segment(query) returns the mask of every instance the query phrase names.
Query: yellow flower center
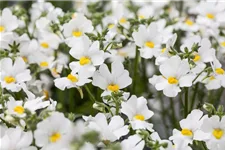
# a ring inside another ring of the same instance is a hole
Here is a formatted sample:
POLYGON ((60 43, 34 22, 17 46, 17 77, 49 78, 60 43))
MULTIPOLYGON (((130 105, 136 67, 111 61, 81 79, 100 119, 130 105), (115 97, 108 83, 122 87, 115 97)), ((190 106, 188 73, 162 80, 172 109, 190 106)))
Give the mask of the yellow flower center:
POLYGON ((79 31, 74 31, 72 32, 73 36, 78 37, 82 36, 82 32, 78 30, 79 31))
POLYGON ((143 15, 139 15, 140 20, 141 19, 144 19, 146 17, 143 15))
POLYGON ((119 90, 119 86, 116 84, 112 84, 108 85, 107 89, 113 92, 117 92, 119 90))
POLYGON ((43 90, 43 93, 45 97, 45 100, 48 100, 49 98, 49 92, 47 90, 43 90))
POLYGON ((28 61, 27 57, 23 56, 22 58, 26 64, 28 61))
POLYGON ((216 78, 214 76, 210 76, 209 80, 214 80, 216 78))
POLYGON ((213 14, 209 13, 205 15, 207 16, 206 17, 210 19, 214 19, 215 17, 213 14))
POLYGON ((147 41, 146 43, 145 41, 145 46, 149 47, 150 48, 154 48, 154 46, 155 46, 153 42, 149 41, 147 41))
POLYGON ((223 42, 221 42, 221 46, 225 47, 225 41, 223 42))
POLYGON ((90 63, 91 61, 89 57, 81 57, 79 63, 81 64, 79 65, 83 65, 82 66, 90 63))
POLYGON ((113 24, 109 24, 108 27, 108 29, 112 29, 115 25, 113 24))
POLYGON ((49 138, 49 140, 53 143, 54 143, 61 139, 61 134, 59 133, 56 133, 52 134, 49 138))
POLYGON ((168 79, 168 83, 171 84, 177 84, 178 82, 178 80, 174 77, 169 77, 168 79))
POLYGON ((145 117, 143 115, 139 114, 138 114, 134 116, 134 119, 142 121, 146 120, 145 119, 145 117))
POLYGON ((2 32, 6 29, 5 28, 4 26, 0 26, 0 32, 2 32))
POLYGON ((56 67, 52 68, 52 72, 53 74, 58 75, 58 72, 56 68, 54 68, 56 67))
POLYGON ((47 49, 48 47, 49 49, 49 44, 46 42, 42 42, 41 45, 42 47, 47 49))
POLYGON ((221 68, 217 68, 215 69, 216 73, 221 75, 224 74, 224 70, 221 68))
POLYGON ((185 21, 185 24, 189 25, 187 26, 192 26, 194 23, 192 20, 188 19, 185 21))
POLYGON ((200 60, 201 58, 200 54, 199 56, 197 53, 194 57, 193 61, 196 62, 200 60))
POLYGON ((41 62, 40 65, 42 67, 48 67, 48 62, 44 61, 45 62, 41 62))
POLYGON ((6 76, 4 79, 5 82, 9 84, 16 81, 16 79, 14 77, 10 76, 6 76))
POLYGON ((121 56, 126 57, 127 55, 127 53, 120 50, 118 50, 117 54, 121 56))
POLYGON ((187 129, 182 129, 181 133, 186 136, 192 136, 193 134, 193 132, 191 130, 187 129))
POLYGON ((24 108, 21 106, 17 106, 14 108, 14 112, 15 112, 19 114, 23 114, 24 112, 24 108))
POLYGON ((126 18, 122 17, 122 18, 118 21, 122 24, 127 22, 126 18))
POLYGON ((75 82, 79 81, 78 80, 77 77, 71 74, 70 73, 67 77, 70 81, 75 82))
POLYGON ((224 131, 220 129, 214 129, 212 135, 213 133, 213 136, 217 139, 221 139, 224 134, 224 131))
POLYGON ((161 49, 161 53, 164 53, 166 50, 166 48, 162 48, 164 49, 161 49))

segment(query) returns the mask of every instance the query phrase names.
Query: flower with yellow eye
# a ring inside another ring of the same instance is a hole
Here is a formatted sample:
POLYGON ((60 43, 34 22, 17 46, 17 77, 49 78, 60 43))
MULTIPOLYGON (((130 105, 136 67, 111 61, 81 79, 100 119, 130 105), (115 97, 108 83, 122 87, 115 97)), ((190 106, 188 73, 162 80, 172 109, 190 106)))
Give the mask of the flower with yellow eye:
POLYGON ((201 110, 195 109, 194 109, 186 118, 180 121, 180 125, 181 129, 180 131, 176 129, 173 130, 173 134, 169 139, 173 141, 175 144, 180 142, 181 141, 185 145, 192 144, 193 140, 195 139, 195 135, 198 131, 199 130, 202 123, 202 121, 201 119, 203 115, 203 112, 201 110))
POLYGON ((205 141, 208 149, 212 150, 216 149, 217 150, 222 150, 225 146, 225 116, 222 116, 221 118, 218 116, 214 115, 210 117, 205 117, 201 126, 200 129, 203 132, 199 132, 199 137, 198 135, 200 141, 205 141))
POLYGON ((154 113, 148 109, 147 102, 147 101, 144 97, 140 97, 138 98, 134 95, 130 97, 126 102, 122 102, 121 107, 122 105, 121 112, 121 113, 125 114, 128 118, 130 121, 131 125, 134 130, 141 129, 146 129, 150 131, 153 131, 152 127, 154 126, 146 121, 152 117, 154 113))
POLYGON ((86 18, 83 14, 77 14, 76 17, 71 20, 63 25, 63 33, 66 38, 66 42, 71 48, 73 45, 76 46, 76 42, 78 39, 78 42, 80 38, 85 36, 85 33, 89 33, 92 32, 93 29, 92 22, 86 18))
POLYGON ((193 79, 194 81, 195 76, 190 71, 190 67, 188 61, 189 60, 180 60, 182 59, 178 56, 172 56, 172 57, 166 60, 163 64, 159 66, 159 69, 162 75, 161 76, 157 76, 155 75, 151 78, 149 80, 150 83, 154 85, 157 90, 159 91, 163 90, 163 92, 166 96, 171 97, 175 97, 181 91, 180 87, 190 87, 192 84, 193 79))
POLYGON ((133 32, 132 36, 134 39, 136 45, 140 47, 140 53, 141 57, 148 59, 148 58, 152 58, 155 53, 160 50, 162 37, 161 37, 156 23, 152 23, 147 27, 143 25, 140 25, 137 32, 133 32))
POLYGON ((52 112, 50 116, 37 124, 37 128, 34 132, 34 136, 36 145, 40 147, 42 147, 42 149, 65 149, 69 148, 69 143, 71 142, 73 135, 73 131, 72 133, 73 126, 71 121, 66 118, 65 118, 63 114, 58 112, 52 112))
POLYGON ((99 49, 99 43, 100 42, 96 41, 93 43, 86 37, 84 37, 82 41, 78 42, 76 47, 71 48, 70 52, 69 52, 71 56, 75 58, 78 61, 74 61, 70 63, 70 67, 72 71, 77 72, 82 76, 83 75, 91 77, 96 69, 95 67, 100 65, 103 64, 104 60, 104 52, 100 50, 99 49))
POLYGON ((55 33, 45 32, 41 32, 39 36, 39 46, 41 51, 46 54, 51 55, 55 49, 56 50, 57 50, 59 45, 61 41, 61 40, 58 35, 54 34, 55 33))
POLYGON ((129 73, 126 69, 125 71, 123 64, 120 62, 113 62, 111 65, 111 73, 109 70, 106 64, 101 65, 99 68, 99 70, 94 73, 93 80, 92 84, 100 88, 104 91, 101 96, 110 95, 112 91, 113 92, 117 92, 122 89, 130 85, 132 81, 133 80, 129 77, 129 73))
POLYGON ((70 88, 76 87, 77 88, 84 85, 85 84, 91 82, 90 78, 89 80, 87 76, 82 75, 82 76, 76 73, 72 72, 71 73, 67 75, 67 77, 58 78, 54 80, 55 86, 61 90, 65 90, 65 88, 69 89, 70 88))
POLYGON ((0 33, 3 34, 5 32, 10 32, 14 30, 19 26, 19 22, 16 16, 14 16, 9 8, 5 8, 5 10, 4 8, 0 17, 0 33))
POLYGON ((212 69, 213 67, 213 72, 210 74, 209 75, 204 81, 203 79, 203 83, 205 83, 206 88, 209 90, 218 89, 222 86, 223 87, 225 87, 225 71, 222 67, 221 63, 215 58, 214 57, 214 61, 211 63, 212 69))
POLYGON ((1 78, 0 82, 2 87, 14 92, 17 92, 21 90, 21 83, 23 83, 27 81, 31 80, 30 70, 28 69, 26 69, 26 65, 24 61, 21 57, 17 57, 14 63, 13 62, 10 58, 6 58, 2 59, 0 65, 1 63, 1 78))

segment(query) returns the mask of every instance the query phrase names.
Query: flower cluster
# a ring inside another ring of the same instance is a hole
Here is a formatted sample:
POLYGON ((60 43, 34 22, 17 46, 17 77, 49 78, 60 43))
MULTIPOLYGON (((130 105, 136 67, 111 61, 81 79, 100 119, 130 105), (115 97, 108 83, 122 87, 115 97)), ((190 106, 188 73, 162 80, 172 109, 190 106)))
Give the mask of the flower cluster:
POLYGON ((224 69, 225 47, 225 4, 219 1, 205 1, 175 2, 168 0, 160 2, 139 2, 134 0, 112 1, 104 1, 94 0, 90 2, 72 2, 76 11, 66 11, 48 2, 33 2, 29 11, 18 5, 2 9, 0 15, 0 63, 1 67, 0 90, 0 149, 5 150, 86 150, 142 150, 148 148, 155 150, 190 150, 194 149, 211 150, 225 150, 225 120, 224 103, 225 73, 224 69))

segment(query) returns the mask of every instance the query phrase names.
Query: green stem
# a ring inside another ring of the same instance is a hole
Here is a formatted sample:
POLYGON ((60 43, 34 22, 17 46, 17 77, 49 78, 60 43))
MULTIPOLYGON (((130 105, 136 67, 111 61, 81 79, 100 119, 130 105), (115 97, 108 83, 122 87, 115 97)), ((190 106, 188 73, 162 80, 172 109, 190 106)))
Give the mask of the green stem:
POLYGON ((188 109, 189 111, 188 107, 189 109, 188 104, 189 106, 188 101, 189 101, 188 98, 188 88, 185 88, 185 99, 184 112, 184 117, 186 118, 188 114, 188 109))
POLYGON ((197 94, 199 83, 197 83, 195 87, 193 96, 191 100, 192 100, 191 103, 191 107, 190 105, 191 110, 190 111, 192 110, 194 106, 195 100, 197 94))
POLYGON ((134 67, 133 82, 133 87, 132 88, 134 94, 136 91, 136 83, 138 80, 137 79, 138 67, 139 53, 138 47, 136 47, 136 54, 135 58, 134 67))
POLYGON ((172 111, 171 118, 173 123, 172 123, 174 128, 178 127, 177 126, 176 122, 177 124, 175 110, 174 105, 174 101, 171 97, 170 99, 170 108, 172 111))
POLYGON ((91 102, 95 102, 96 101, 94 96, 91 92, 88 86, 86 85, 84 86, 89 95, 91 100, 93 101, 91 102))

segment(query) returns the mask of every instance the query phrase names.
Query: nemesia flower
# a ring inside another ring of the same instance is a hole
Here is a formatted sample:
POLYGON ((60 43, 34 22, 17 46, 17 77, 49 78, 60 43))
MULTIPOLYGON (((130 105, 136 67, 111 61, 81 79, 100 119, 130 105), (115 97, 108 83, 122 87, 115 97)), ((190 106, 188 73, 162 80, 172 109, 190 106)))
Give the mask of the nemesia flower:
POLYGON ((145 141, 141 139, 141 138, 140 136, 136 134, 136 135, 129 136, 128 139, 123 140, 121 143, 122 150, 129 150, 127 149, 132 150, 142 150, 144 147, 145 141))
POLYGON ((124 120, 119 116, 113 116, 110 121, 109 123, 108 123, 105 115, 101 113, 98 113, 96 116, 87 120, 88 124, 88 127, 99 132, 100 133, 100 137, 104 144, 104 142, 106 142, 110 141, 113 142, 117 140, 121 137, 125 135, 129 132, 128 127, 127 125, 124 125, 124 120))
POLYGON ((27 68, 25 63, 23 59, 19 57, 15 60, 14 64, 13 61, 9 58, 5 58, 1 60, 1 84, 2 88, 6 88, 8 90, 12 90, 10 91, 16 92, 20 91, 21 88, 20 84, 25 82, 31 80, 30 70, 29 69, 25 69, 27 68))
POLYGON ((47 54, 52 54, 54 50, 58 49, 58 47, 61 41, 59 37, 55 34, 47 32, 41 32, 40 34, 39 43, 40 47, 40 51, 41 51, 47 54))
POLYGON ((54 112, 47 118, 41 122, 40 121, 37 125, 37 129, 34 132, 34 136, 36 145, 40 147, 44 150, 58 150, 69 147, 69 144, 73 135, 71 131, 73 126, 72 127, 72 123, 69 120, 65 118, 63 114, 58 112, 54 112))
POLYGON ((136 45, 140 47, 140 53, 141 57, 146 58, 152 58, 156 51, 158 51, 160 48, 161 37, 158 30, 157 25, 156 23, 152 23, 147 27, 141 24, 137 32, 133 32, 132 37, 133 35, 134 40, 136 45))
POLYGON ((2 33, 4 35, 5 32, 10 32, 14 30, 19 26, 18 21, 16 16, 14 16, 9 8, 5 8, 5 10, 4 8, 0 17, 0 32, 2 37, 2 33))
POLYGON ((169 138, 171 141, 172 139, 175 144, 178 143, 180 143, 180 141, 186 145, 190 144, 188 143, 192 144, 192 143, 195 138, 195 134, 199 129, 202 124, 202 121, 199 120, 203 117, 203 112, 199 110, 195 109, 196 110, 192 110, 192 111, 187 117, 187 118, 180 121, 181 131, 180 131, 176 129, 173 130, 173 135, 169 138))
POLYGON ((219 116, 212 115, 214 116, 210 117, 207 117, 204 119, 202 124, 200 128, 202 131, 203 132, 199 132, 199 139, 197 140, 202 140, 206 142, 207 148, 210 150, 223 150, 225 145, 225 116, 223 116, 220 120, 219 116))
POLYGON ((124 88, 131 84, 132 81, 130 77, 129 78, 129 73, 126 69, 125 71, 123 64, 120 62, 113 62, 111 65, 111 74, 106 64, 101 65, 99 68, 99 70, 94 73, 92 84, 95 86, 97 86, 103 90, 102 96, 108 95, 112 92, 118 92, 119 90, 124 88))
POLYGON ((33 136, 31 131, 24 132, 21 128, 8 128, 4 126, 0 125, 1 134, 0 135, 1 146, 1 150, 37 150, 37 148, 33 146, 31 146, 33 140, 33 136))
POLYGON ((70 67, 72 71, 79 72, 82 76, 83 74, 86 76, 93 76, 94 71, 96 70, 95 66, 99 66, 99 65, 103 64, 104 60, 104 52, 99 50, 99 42, 97 41, 93 43, 86 37, 84 39, 78 43, 77 43, 76 47, 77 46, 80 48, 74 47, 69 52, 71 56, 72 56, 79 61, 74 61, 70 63, 70 67))
POLYGON ((83 14, 78 14, 78 15, 67 23, 63 25, 63 33, 66 38, 66 42, 71 48, 76 43, 76 40, 80 38, 85 36, 85 32, 86 33, 92 32, 93 29, 92 22, 86 18, 83 14))
POLYGON ((76 73, 72 72, 71 73, 67 75, 67 77, 58 78, 54 80, 55 84, 56 87, 62 90, 65 90, 65 88, 69 88, 68 89, 73 87, 77 87, 77 88, 84 85, 85 84, 91 82, 91 81, 88 76, 82 76, 76 73))
POLYGON ((161 65, 160 65, 159 69, 162 75, 161 76, 157 76, 155 75, 151 78, 149 80, 150 83, 154 85, 156 89, 160 91, 163 90, 163 92, 166 96, 171 97, 175 97, 181 91, 180 87, 190 87, 192 84, 192 82, 195 77, 196 76, 190 73, 190 68, 187 60, 180 60, 182 59, 178 56, 173 56, 167 60, 161 65))
POLYGON ((145 98, 141 97, 137 98, 137 97, 133 95, 126 102, 122 102, 121 107, 122 105, 121 112, 127 116, 130 122, 132 127, 134 130, 141 129, 146 129, 150 131, 153 131, 152 127, 154 126, 146 121, 152 117, 154 113, 148 109, 147 105, 147 101, 145 98))
POLYGON ((44 108, 48 106, 49 106, 50 103, 47 101, 44 102, 42 101, 44 97, 40 98, 33 99, 29 99, 25 102, 24 102, 20 100, 21 101, 16 101, 14 98, 10 97, 8 102, 6 103, 7 109, 7 114, 19 116, 17 117, 24 117, 26 116, 25 109, 29 110, 31 113, 35 113, 36 110, 44 108))
POLYGON ((206 84, 205 85, 208 90, 217 89, 221 87, 221 86, 224 87, 225 87, 225 72, 223 68, 222 67, 222 66, 219 61, 215 58, 211 65, 212 65, 213 71, 210 75, 209 73, 209 75, 205 80, 201 81, 206 84))

